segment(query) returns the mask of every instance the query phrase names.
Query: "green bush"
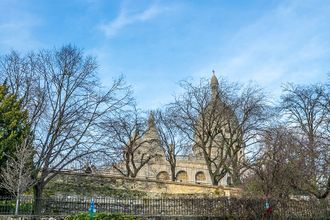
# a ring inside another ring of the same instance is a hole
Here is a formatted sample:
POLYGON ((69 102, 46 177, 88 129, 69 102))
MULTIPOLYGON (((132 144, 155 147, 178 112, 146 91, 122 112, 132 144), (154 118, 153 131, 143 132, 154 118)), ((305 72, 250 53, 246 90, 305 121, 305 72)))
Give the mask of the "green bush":
MULTIPOLYGON (((94 214, 94 220, 134 220, 138 219, 141 220, 141 218, 137 218, 133 216, 127 215, 117 214, 101 213, 98 213, 94 214)), ((89 213, 80 213, 82 214, 73 215, 65 217, 65 220, 89 220, 90 218, 89 213)))
MULTIPOLYGON (((16 204, 16 200, 2 200, 4 201, 0 201, 0 209, 2 212, 9 213, 14 213, 15 211, 16 204)), ((19 208, 19 213, 29 213, 32 209, 32 203, 26 202, 21 202, 19 208)))
POLYGON ((89 220, 89 215, 84 213, 80 213, 82 214, 72 215, 65 217, 65 220, 89 220))
POLYGON ((0 209, 2 212, 9 213, 14 213, 15 209, 15 200, 3 200, 5 201, 0 201, 0 209))

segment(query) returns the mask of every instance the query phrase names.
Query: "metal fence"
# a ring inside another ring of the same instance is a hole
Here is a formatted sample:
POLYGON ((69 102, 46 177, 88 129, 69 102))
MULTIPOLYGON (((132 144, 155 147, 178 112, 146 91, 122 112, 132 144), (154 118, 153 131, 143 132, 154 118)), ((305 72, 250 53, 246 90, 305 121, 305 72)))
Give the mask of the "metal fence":
MULTIPOLYGON (((15 212, 16 199, 15 198, 7 197, 0 197, 0 214, 14 214, 15 212)), ((33 205, 33 197, 31 196, 23 196, 25 197, 21 197, 20 202, 19 210, 19 214, 25 215, 29 215, 32 213, 33 205)))
MULTIPOLYGON (((155 216, 195 216, 216 217, 246 219, 261 219, 265 213, 265 201, 258 199, 234 198, 223 197, 221 198, 125 198, 103 197, 94 197, 95 208, 97 212, 117 213, 148 217, 155 216)), ((275 200, 269 200, 272 210, 272 215, 274 219, 302 219, 307 218, 328 219, 330 215, 330 205, 328 200, 322 201, 301 201, 287 200, 283 201, 275 200)), ((88 212, 90 205, 91 197, 75 197, 65 196, 67 197, 46 198, 42 199, 42 215, 67 215, 88 212)), ((14 214, 15 206, 15 200, 11 198, 0 198, 0 214, 14 214)), ((20 202, 20 208, 19 213, 23 215, 28 215, 32 214, 33 205, 33 201, 32 197, 23 197, 20 202)))

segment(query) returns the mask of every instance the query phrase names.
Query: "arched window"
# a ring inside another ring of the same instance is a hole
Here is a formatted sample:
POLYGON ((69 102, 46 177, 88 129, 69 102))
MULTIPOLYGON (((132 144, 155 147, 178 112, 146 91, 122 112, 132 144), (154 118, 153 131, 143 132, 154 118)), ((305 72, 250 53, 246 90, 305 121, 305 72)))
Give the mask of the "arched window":
POLYGON ((179 182, 187 182, 188 180, 188 176, 186 171, 179 171, 176 176, 176 180, 179 182))
POLYGON ((156 177, 157 181, 158 180, 166 181, 170 179, 169 175, 166 171, 162 171, 158 173, 156 177))
POLYGON ((205 182, 206 180, 206 178, 204 172, 200 171, 196 173, 195 178, 195 182, 198 183, 205 182))

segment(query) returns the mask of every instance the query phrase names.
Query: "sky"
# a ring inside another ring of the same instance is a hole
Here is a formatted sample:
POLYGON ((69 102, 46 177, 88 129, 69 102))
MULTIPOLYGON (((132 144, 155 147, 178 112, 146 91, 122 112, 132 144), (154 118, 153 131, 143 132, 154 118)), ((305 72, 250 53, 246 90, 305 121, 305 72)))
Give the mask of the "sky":
POLYGON ((247 83, 252 81, 265 89, 265 93, 275 99, 279 97, 283 83, 290 82, 305 84, 327 81, 330 70, 330 0, 324 0, 225 0, 179 0, 175 1, 149 0, 125 0, 121 1, 109 0, 0 0, 0 54, 7 54, 13 49, 23 53, 33 50, 58 48, 64 45, 72 44, 84 50, 85 54, 95 56, 99 65, 98 76, 104 86, 109 86, 114 78, 124 75, 128 84, 132 85, 138 106, 143 109, 155 109, 173 100, 173 95, 180 93, 178 82, 182 80, 198 81, 201 77, 210 78, 214 69, 217 76, 233 82, 247 83))

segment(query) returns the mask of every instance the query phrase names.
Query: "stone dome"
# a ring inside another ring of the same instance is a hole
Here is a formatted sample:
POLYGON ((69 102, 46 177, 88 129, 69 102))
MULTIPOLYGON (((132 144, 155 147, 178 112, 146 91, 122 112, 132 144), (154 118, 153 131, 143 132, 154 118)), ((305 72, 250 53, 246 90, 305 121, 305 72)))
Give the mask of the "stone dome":
MULTIPOLYGON (((219 83, 217 78, 214 73, 210 80, 211 94, 211 98, 209 102, 205 108, 204 115, 200 115, 198 120, 205 125, 200 125, 200 129, 205 129, 205 128, 209 129, 211 133, 216 134, 215 136, 216 142, 221 143, 221 139, 224 137, 219 133, 221 132, 225 133, 227 129, 229 123, 237 123, 236 117, 234 112, 226 103, 222 101, 219 95, 219 83)), ((202 149, 196 145, 197 146, 193 146, 193 151, 194 155, 198 157, 202 157, 203 153, 202 149)), ((219 149, 223 147, 218 144, 214 145, 212 144, 211 149, 212 147, 212 154, 215 155, 219 150, 219 149)), ((200 139, 197 134, 195 138, 200 139)), ((198 143, 198 139, 196 142, 198 143)))

